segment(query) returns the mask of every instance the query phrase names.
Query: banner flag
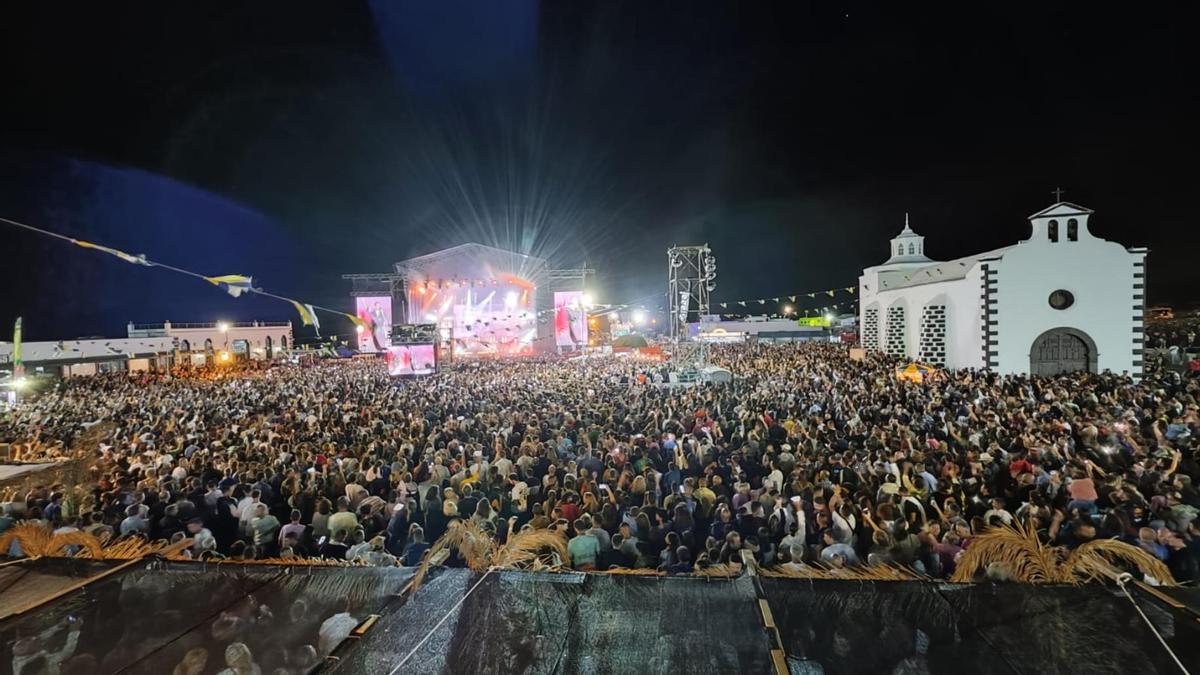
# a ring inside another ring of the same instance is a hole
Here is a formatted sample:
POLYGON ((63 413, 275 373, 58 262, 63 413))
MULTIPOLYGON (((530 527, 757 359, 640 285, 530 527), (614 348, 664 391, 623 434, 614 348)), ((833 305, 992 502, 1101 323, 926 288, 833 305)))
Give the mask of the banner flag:
POLYGON ((319 336, 319 321, 313 308, 312 305, 302 304, 294 300, 289 300, 297 311, 304 326, 313 326, 319 336))
POLYGON ((12 377, 14 381, 20 378, 23 374, 24 370, 22 354, 22 317, 17 317, 14 325, 12 358, 13 368, 12 377))
POLYGON ((216 286, 224 288, 232 297, 237 298, 244 293, 253 291, 252 283, 252 278, 247 276, 233 274, 209 277, 204 277, 206 281, 216 286))
POLYGON ((133 255, 114 248, 96 244, 82 240, 72 239, 71 241, 81 247, 98 250, 115 256, 129 263, 147 266, 153 266, 153 264, 147 260, 144 255, 133 255))

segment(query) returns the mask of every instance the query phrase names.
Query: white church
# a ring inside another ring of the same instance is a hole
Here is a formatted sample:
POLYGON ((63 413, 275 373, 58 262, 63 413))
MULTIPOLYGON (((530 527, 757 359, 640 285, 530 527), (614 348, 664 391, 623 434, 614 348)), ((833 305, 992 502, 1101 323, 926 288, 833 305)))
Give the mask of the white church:
POLYGON ((1087 221, 1094 211, 1068 202, 1060 202, 1030 216, 1030 237, 1010 246, 944 262, 933 261, 924 254, 924 238, 906 226, 891 242, 890 257, 882 264, 864 269, 859 279, 860 331, 863 347, 946 368, 986 368, 999 373, 1027 373, 1048 375, 1076 371, 1126 373, 1139 378, 1142 372, 1145 260, 1147 248, 1130 248, 1091 235, 1087 221))

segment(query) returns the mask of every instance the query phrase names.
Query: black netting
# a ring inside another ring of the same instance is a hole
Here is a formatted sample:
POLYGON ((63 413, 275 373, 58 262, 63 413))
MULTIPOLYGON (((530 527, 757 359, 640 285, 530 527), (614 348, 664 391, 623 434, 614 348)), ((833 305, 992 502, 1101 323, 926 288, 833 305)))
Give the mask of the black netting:
MULTIPOLYGON (((678 673, 682 663, 690 673, 765 672, 770 669, 768 637, 759 619, 753 584, 748 578, 733 581, 631 576, 503 572, 490 574, 402 668, 403 673, 678 673)), ((390 672, 481 577, 463 570, 439 570, 411 599, 400 605, 334 666, 338 672, 390 672)))
POLYGON ((63 558, 46 558, 34 560, 25 560, 16 564, 8 564, 0 567, 0 620, 17 611, 39 604, 58 593, 94 576, 114 568, 119 563, 63 558))
MULTIPOLYGON (((1100 586, 957 585, 909 582, 871 583, 742 577, 736 580, 587 574, 474 573, 463 569, 435 569, 415 595, 399 597, 413 570, 390 568, 294 568, 186 563, 138 563, 30 611, 0 621, 0 643, 6 647, 0 673, 170 673, 187 660, 203 664, 195 673, 218 673, 228 665, 240 665, 243 672, 308 672, 321 666, 340 673, 391 673, 411 651, 413 655, 396 673, 664 673, 771 672, 771 638, 763 626, 757 597, 766 597, 793 673, 1173 673, 1176 668, 1124 595, 1100 586), (361 640, 342 640, 355 625, 374 612, 382 617, 361 640)), ((0 597, 42 597, 112 568, 113 564, 49 559, 0 568, 0 597)), ((1200 625, 1187 613, 1139 593, 1139 604, 1186 664, 1200 663, 1200 625)), ((1171 589, 1167 594, 1194 605, 1195 591, 1171 589)))
POLYGON ((453 638, 462 608, 450 611, 455 603, 479 577, 468 570, 435 568, 417 592, 391 604, 381 618, 364 638, 351 645, 352 649, 338 652, 339 659, 329 664, 329 670, 344 674, 361 673, 374 673, 388 675, 411 650, 417 650, 399 672, 407 674, 443 672, 447 658, 446 646, 453 638), (434 631, 425 644, 417 649, 419 643, 430 631, 434 631), (445 617, 445 621, 435 630, 436 625, 445 617))
MULTIPOLYGON (((1086 672, 1091 673, 1166 673, 1178 671, 1127 599, 1101 587, 1007 585, 961 585, 910 583, 809 582, 765 578, 761 581, 796 672, 853 673, 869 672, 996 673, 1086 672)), ((1200 626, 1143 600, 1140 604, 1181 657, 1200 664, 1200 626)))
POLYGON ((281 568, 266 566, 203 565, 198 563, 143 564, 95 582, 48 605, 0 623, 0 641, 16 646, 10 668, 35 671, 44 660, 65 661, 63 672, 99 672, 170 673, 186 659, 205 664, 199 673, 216 673, 238 659, 252 661, 264 673, 283 667, 297 673, 314 667, 367 615, 375 612, 409 580, 412 571, 399 569, 281 568))

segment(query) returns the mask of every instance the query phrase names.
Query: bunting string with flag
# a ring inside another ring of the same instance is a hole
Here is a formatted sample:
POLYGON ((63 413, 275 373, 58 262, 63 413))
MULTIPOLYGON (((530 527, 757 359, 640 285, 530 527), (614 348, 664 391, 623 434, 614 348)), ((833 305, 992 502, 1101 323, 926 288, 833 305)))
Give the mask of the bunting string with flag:
POLYGON ((247 276, 239 275, 221 275, 223 276, 205 277, 206 281, 225 290, 234 298, 240 297, 243 293, 253 291, 252 278, 247 276))
POLYGON ((237 298, 246 293, 252 293, 290 303, 296 310, 304 326, 313 326, 319 335, 320 324, 317 312, 322 311, 340 315, 349 318, 357 324, 363 321, 343 311, 309 303, 304 303, 254 287, 252 276, 232 274, 209 276, 149 259, 145 254, 134 255, 118 249, 88 241, 77 239, 7 218, 0 217, 0 222, 43 235, 62 240, 83 248, 100 251, 132 264, 163 269, 203 280, 226 291, 233 297, 237 298))
POLYGON ((745 307, 749 303, 757 303, 761 305, 766 305, 768 301, 778 303, 784 300, 794 303, 801 297, 806 297, 810 299, 814 299, 823 294, 831 298, 836 297, 837 293, 844 292, 854 296, 857 287, 851 286, 849 287, 841 287, 816 291, 806 292, 784 295, 768 298, 760 298, 749 300, 734 300, 718 302, 714 304, 721 308, 726 309, 733 305, 745 307))

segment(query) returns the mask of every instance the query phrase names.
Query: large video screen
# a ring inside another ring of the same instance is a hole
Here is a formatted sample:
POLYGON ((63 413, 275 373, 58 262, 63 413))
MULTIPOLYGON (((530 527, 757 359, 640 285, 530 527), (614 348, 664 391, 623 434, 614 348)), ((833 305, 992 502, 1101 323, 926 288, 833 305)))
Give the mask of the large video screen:
POLYGON ((583 300, 585 294, 581 291, 560 291, 554 293, 554 321, 555 341, 557 346, 578 349, 587 345, 588 336, 587 315, 583 300))
POLYGON ((419 345, 409 345, 389 346, 386 351, 386 359, 389 376, 411 376, 430 375, 436 373, 436 352, 435 345, 431 344, 419 345))
POLYGON ((424 323, 435 324, 439 330, 450 330, 456 355, 513 355, 530 352, 537 333, 536 288, 526 280, 510 276, 487 280, 429 280, 411 283, 409 293, 409 321, 414 324, 424 323))
POLYGON ((390 335, 392 321, 391 296, 385 296, 356 297, 356 315, 373 328, 358 334, 358 350, 363 353, 376 353, 385 351, 391 342, 390 335))
POLYGON ((438 324, 396 324, 392 326, 391 339, 392 343, 397 345, 427 343, 436 343, 439 338, 438 324))

